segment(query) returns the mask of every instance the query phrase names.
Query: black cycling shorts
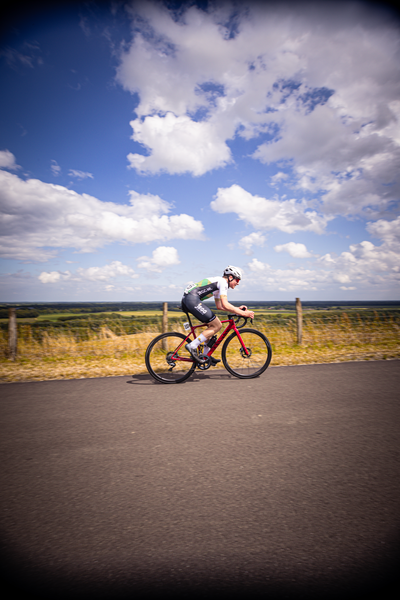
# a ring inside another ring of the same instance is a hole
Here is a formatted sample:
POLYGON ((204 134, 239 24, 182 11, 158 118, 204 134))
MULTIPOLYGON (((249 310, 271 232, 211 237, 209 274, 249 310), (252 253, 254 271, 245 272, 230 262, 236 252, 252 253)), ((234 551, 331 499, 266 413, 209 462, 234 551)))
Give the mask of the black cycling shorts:
POLYGON ((201 302, 197 294, 192 294, 190 293, 183 296, 182 301, 182 305, 186 310, 192 314, 199 320, 204 323, 208 323, 214 320, 216 316, 210 308, 206 305, 201 302))

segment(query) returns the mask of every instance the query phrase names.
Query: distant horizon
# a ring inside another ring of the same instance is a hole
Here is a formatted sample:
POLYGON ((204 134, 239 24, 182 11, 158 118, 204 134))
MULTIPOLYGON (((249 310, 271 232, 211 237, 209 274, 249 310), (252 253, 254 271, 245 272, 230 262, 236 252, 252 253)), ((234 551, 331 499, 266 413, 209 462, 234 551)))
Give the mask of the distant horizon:
MULTIPOLYGON (((122 300, 124 301, 117 300, 113 301, 109 300, 105 301, 94 300, 74 301, 63 300, 53 301, 34 301, 6 302, 0 301, 0 306, 24 305, 33 304, 31 305, 46 304, 108 304, 159 304, 166 302, 169 304, 180 304, 180 300, 122 300)), ((319 300, 303 300, 300 296, 300 300, 302 304, 361 304, 400 304, 400 299, 372 300, 345 300, 341 299, 319 300)), ((295 304, 296 298, 292 300, 252 300, 248 299, 242 300, 230 300, 231 304, 238 303, 243 303, 286 304, 295 304)), ((205 302, 213 303, 213 300, 206 300, 205 302)))

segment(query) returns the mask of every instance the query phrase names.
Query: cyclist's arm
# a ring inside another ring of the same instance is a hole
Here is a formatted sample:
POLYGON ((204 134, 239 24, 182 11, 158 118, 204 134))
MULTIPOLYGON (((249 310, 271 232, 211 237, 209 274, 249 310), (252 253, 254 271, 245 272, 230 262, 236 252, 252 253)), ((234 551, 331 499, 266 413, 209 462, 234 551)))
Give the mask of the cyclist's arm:
POLYGON ((215 297, 215 302, 217 309, 222 310, 231 314, 235 314, 246 317, 250 318, 254 318, 254 312, 247 310, 243 310, 230 304, 227 299, 227 296, 222 295, 219 299, 215 297))

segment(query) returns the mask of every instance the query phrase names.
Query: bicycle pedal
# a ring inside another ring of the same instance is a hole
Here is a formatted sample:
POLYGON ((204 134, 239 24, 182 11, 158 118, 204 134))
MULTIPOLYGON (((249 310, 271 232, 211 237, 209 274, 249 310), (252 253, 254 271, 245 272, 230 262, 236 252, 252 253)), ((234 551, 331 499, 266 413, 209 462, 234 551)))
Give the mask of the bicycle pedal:
POLYGON ((219 359, 215 359, 215 358, 211 356, 210 358, 211 360, 211 366, 214 366, 220 362, 222 361, 219 359))

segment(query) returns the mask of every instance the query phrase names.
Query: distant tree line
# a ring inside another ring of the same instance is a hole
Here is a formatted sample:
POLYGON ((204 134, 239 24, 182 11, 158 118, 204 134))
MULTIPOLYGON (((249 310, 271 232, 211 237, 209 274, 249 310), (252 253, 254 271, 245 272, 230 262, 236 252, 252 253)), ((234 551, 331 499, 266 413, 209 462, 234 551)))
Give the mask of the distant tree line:
MULTIPOLYGON (((25 307, 23 303, 17 304, 0 304, 0 318, 8 318, 8 310, 11 306, 18 307, 17 318, 35 318, 40 315, 63 313, 67 312, 72 314, 83 313, 87 314, 104 313, 112 313, 124 311, 162 311, 163 302, 65 302, 56 302, 52 303, 31 303, 25 307)), ((343 310, 361 307, 366 308, 391 308, 400 307, 400 302, 392 301, 350 301, 344 302, 330 301, 302 301, 303 308, 318 310, 343 310)), ((243 303, 250 308, 281 310, 295 310, 295 301, 290 302, 274 301, 234 301, 231 303, 238 306, 243 303)), ((180 312, 179 301, 168 302, 168 312, 180 312)))
MULTIPOLYGON (((40 315, 39 311, 38 311, 34 309, 20 309, 17 311, 17 315, 18 319, 23 318, 36 318, 40 315)), ((8 318, 9 314, 9 309, 7 308, 0 308, 0 319, 3 319, 8 318)))

